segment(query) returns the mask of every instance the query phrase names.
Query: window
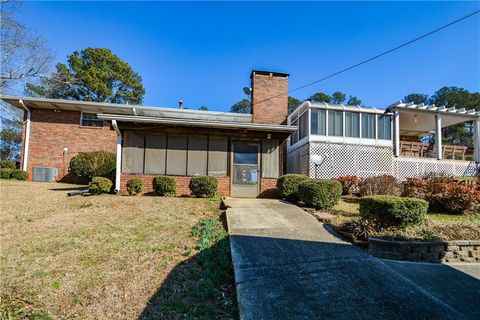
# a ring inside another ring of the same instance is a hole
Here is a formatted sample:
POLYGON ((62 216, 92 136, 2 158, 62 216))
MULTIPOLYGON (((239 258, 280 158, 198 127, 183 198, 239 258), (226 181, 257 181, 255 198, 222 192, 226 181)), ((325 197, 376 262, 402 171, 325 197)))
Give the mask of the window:
POLYGON ((129 173, 144 173, 144 157, 145 135, 130 131, 126 131, 124 135, 123 147, 122 166, 122 172, 129 173))
POLYGON ((208 175, 213 176, 227 176, 227 168, 228 162, 227 157, 228 143, 228 139, 224 137, 209 137, 208 148, 208 175))
MULTIPOLYGON (((299 128, 297 127, 297 129, 291 136, 290 144, 292 145, 296 143, 299 139, 298 140, 299 132, 299 128)), ((291 123, 292 127, 293 126, 298 126, 298 118, 291 123)))
POLYGON ((321 109, 311 109, 311 134, 318 135, 326 135, 326 111, 321 109))
POLYGON ((166 175, 179 175, 181 176, 186 175, 187 167, 187 136, 179 135, 170 135, 169 133, 167 140, 167 152, 166 175))
POLYGON ((279 178, 279 146, 277 140, 262 140, 262 157, 263 155, 262 164, 262 178, 279 178))
POLYGON ((328 113, 328 135, 331 136, 343 136, 343 113, 344 112, 340 111, 329 110, 328 113))
POLYGON ((369 114, 366 113, 362 114, 362 138, 373 139, 375 139, 375 115, 373 114, 369 114))
POLYGON ((357 138, 360 137, 360 126, 359 122, 360 114, 356 112, 345 112, 345 131, 346 137, 353 137, 357 138))
POLYGON ((145 152, 145 173, 152 174, 165 174, 166 149, 166 134, 162 133, 163 134, 150 134, 146 135, 145 152))
POLYGON ((200 175, 204 176, 207 175, 207 154, 208 136, 189 136, 188 141, 188 154, 187 175, 191 176, 200 175))
POLYGON ((81 115, 81 125, 84 126, 103 127, 103 120, 99 119, 98 118, 97 114, 93 113, 88 113, 82 112, 81 115))
POLYGON ((308 135, 308 112, 304 112, 301 117, 300 115, 299 126, 299 141, 308 135))
POLYGON ((383 115, 378 117, 378 139, 389 140, 391 140, 391 116, 385 115, 383 115))

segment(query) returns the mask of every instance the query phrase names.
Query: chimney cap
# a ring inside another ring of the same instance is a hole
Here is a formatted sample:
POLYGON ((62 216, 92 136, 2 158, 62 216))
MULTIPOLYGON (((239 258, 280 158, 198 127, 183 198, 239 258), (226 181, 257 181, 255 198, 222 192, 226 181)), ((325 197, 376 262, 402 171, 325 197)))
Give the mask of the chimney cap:
POLYGON ((287 73, 276 72, 272 71, 260 70, 253 69, 251 73, 250 78, 253 78, 253 75, 256 74, 269 76, 278 77, 289 77, 289 74, 287 73))

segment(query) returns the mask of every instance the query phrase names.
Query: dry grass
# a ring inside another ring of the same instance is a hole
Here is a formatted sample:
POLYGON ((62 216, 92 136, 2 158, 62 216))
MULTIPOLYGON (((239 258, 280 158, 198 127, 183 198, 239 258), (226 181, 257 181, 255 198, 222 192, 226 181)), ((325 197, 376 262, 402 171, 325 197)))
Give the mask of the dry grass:
MULTIPOLYGON (((2 318, 34 317, 38 319, 51 318, 114 319, 134 319, 143 314, 146 319, 150 314, 157 318, 183 319, 192 313, 187 309, 176 309, 172 304, 161 306, 168 299, 184 300, 202 278, 201 267, 196 259, 196 239, 191 236, 192 227, 200 220, 210 217, 219 218, 218 201, 184 198, 142 197, 121 197, 110 195, 86 197, 67 197, 65 189, 79 187, 64 184, 32 183, 2 180, 0 184, 1 190, 1 256, 1 300, 2 318)), ((201 306, 207 314, 223 318, 232 316, 231 289, 226 289, 226 302, 221 299, 209 297, 203 301, 212 303, 201 306)), ((200 300, 194 297, 194 304, 200 300)))

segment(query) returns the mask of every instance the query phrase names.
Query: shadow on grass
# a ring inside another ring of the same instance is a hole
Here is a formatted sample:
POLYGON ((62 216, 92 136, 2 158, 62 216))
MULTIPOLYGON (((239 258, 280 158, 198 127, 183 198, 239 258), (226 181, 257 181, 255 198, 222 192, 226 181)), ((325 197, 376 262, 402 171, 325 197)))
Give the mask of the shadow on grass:
MULTIPOLYGON (((219 219, 210 218, 202 220, 192 231, 193 236, 198 238, 198 246, 199 252, 175 267, 170 273, 162 285, 149 300, 139 319, 237 319, 237 311, 233 270, 231 262, 229 237, 224 230, 226 224, 224 215, 219 219)), ((188 255, 191 248, 185 248, 188 255)))

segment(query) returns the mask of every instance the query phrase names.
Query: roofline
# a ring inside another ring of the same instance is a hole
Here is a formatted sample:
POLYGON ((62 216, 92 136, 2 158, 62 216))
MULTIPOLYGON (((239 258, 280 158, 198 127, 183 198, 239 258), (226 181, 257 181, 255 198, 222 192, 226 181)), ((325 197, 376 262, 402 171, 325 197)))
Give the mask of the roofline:
POLYGON ((404 103, 400 101, 390 105, 386 110, 393 110, 398 109, 398 110, 415 112, 432 113, 437 113, 450 115, 457 116, 470 117, 473 119, 480 117, 480 111, 476 111, 475 109, 467 109, 463 108, 459 109, 452 107, 448 108, 444 105, 436 107, 435 104, 427 105, 424 104, 404 103))
MULTIPOLYGON (((12 105, 12 104, 6 100, 21 100, 25 102, 53 103, 51 104, 60 103, 74 105, 79 105, 87 107, 111 107, 116 108, 131 109, 134 115, 134 109, 141 110, 168 111, 175 111, 187 113, 196 113, 205 114, 207 113, 212 116, 221 115, 232 115, 236 117, 241 117, 250 118, 252 114, 245 114, 228 112, 216 111, 209 111, 190 109, 181 109, 173 107, 161 107, 149 106, 135 105, 123 104, 104 102, 97 102, 61 99, 41 98, 34 97, 20 96, 0 95, 0 99, 12 105)), ((62 109, 60 106, 56 109, 62 109)))
POLYGON ((110 114, 98 114, 98 119, 109 120, 113 120, 125 122, 132 122, 143 123, 160 124, 184 126, 207 127, 230 129, 240 129, 262 131, 292 133, 297 130, 297 126, 263 124, 255 123, 225 122, 211 121, 178 119, 168 118, 160 118, 140 116, 134 116, 110 114))

